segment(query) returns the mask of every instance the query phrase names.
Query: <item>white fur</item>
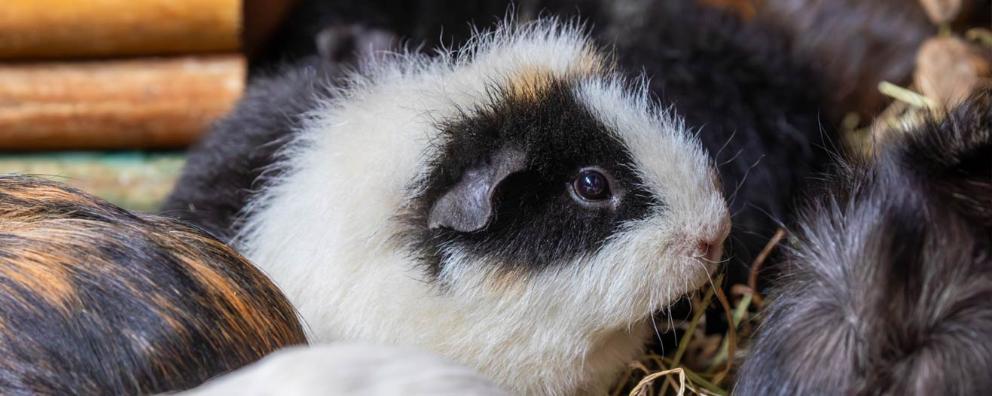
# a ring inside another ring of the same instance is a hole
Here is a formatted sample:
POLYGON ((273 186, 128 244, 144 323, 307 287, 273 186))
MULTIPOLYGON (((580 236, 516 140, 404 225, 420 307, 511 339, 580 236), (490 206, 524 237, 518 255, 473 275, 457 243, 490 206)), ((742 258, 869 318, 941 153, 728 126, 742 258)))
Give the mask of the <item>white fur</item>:
POLYGON ((432 286, 405 247, 394 238, 402 226, 395 217, 416 192, 410 184, 423 177, 441 137, 435 121, 457 117, 459 110, 488 102, 487 90, 521 72, 538 68, 559 76, 576 75, 576 68, 597 54, 577 28, 545 23, 504 29, 481 36, 464 51, 432 58, 410 55, 390 56, 371 63, 348 91, 312 114, 298 141, 284 153, 286 174, 248 210, 238 246, 280 285, 308 323, 313 341, 357 340, 426 348, 476 368, 519 394, 603 393, 618 371, 639 353, 650 332, 650 315, 676 298, 703 285, 712 269, 694 249, 700 239, 721 241, 726 234, 727 209, 714 181, 712 165, 700 146, 672 115, 655 109, 643 89, 630 93, 619 79, 606 72, 580 78, 575 94, 599 120, 614 130, 632 154, 646 187, 665 201, 646 218, 627 224, 596 253, 555 269, 494 283, 486 269, 499 266, 459 251, 448 251, 451 257, 441 276, 452 288, 441 291, 432 286))
POLYGON ((417 396, 509 396, 508 392, 501 390, 494 384, 469 368, 455 364, 432 354, 412 349, 360 344, 330 344, 311 347, 294 347, 278 351, 258 362, 180 394, 186 396, 308 396, 392 396, 396 395, 417 396))

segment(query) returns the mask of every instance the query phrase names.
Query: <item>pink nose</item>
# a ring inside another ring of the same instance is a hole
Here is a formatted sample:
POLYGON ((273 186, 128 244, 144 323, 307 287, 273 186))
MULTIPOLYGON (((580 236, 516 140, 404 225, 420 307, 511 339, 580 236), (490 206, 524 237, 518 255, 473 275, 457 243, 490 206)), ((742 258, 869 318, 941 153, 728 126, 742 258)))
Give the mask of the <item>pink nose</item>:
POLYGON ((702 257, 709 263, 717 263, 722 259, 723 247, 722 241, 716 242, 709 242, 703 241, 698 244, 697 248, 700 255, 702 257))

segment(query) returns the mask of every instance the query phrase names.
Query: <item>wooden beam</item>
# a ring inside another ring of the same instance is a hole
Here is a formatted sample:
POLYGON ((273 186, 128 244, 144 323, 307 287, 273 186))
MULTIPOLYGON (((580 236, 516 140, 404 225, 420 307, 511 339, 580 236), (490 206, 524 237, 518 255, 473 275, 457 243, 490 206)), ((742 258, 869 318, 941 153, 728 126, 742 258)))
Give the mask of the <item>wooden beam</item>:
POLYGON ((238 49, 241 24, 241 0, 2 0, 0 7, 0 59, 34 59, 76 57, 99 57, 129 55, 151 55, 212 52, 230 52, 238 49))
POLYGON ((163 148, 184 147, 197 139, 213 121, 230 110, 244 89, 245 61, 241 55, 53 63, 27 63, 0 65, 0 150, 163 148))

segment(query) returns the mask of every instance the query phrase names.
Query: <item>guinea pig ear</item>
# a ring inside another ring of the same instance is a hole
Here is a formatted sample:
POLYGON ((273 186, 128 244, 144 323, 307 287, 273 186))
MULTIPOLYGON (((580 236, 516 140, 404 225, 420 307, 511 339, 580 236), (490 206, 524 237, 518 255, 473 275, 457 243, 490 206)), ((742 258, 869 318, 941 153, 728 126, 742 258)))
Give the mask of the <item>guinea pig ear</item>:
POLYGON ((471 232, 480 230, 488 224, 493 214, 493 196, 500 183, 512 174, 525 168, 526 162, 526 155, 521 151, 514 149, 503 149, 494 154, 488 162, 468 169, 464 172, 459 181, 438 199, 430 211, 428 219, 428 228, 435 229, 443 227, 462 232, 471 232))

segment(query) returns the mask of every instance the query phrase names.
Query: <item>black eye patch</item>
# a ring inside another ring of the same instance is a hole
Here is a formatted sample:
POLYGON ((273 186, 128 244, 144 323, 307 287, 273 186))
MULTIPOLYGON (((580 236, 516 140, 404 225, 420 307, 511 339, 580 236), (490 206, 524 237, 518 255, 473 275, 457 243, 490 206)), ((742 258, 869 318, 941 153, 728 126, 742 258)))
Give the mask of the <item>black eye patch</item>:
POLYGON ((440 155, 432 162, 426 188, 403 219, 410 225, 406 237, 432 274, 437 275, 445 264, 443 249, 455 249, 502 265, 497 270, 537 270, 564 263, 583 255, 594 253, 626 221, 643 218, 659 200, 643 188, 630 154, 613 132, 600 123, 576 98, 567 82, 554 82, 536 95, 524 97, 503 92, 494 93, 490 104, 469 111, 441 125, 446 143, 439 149, 440 155))

